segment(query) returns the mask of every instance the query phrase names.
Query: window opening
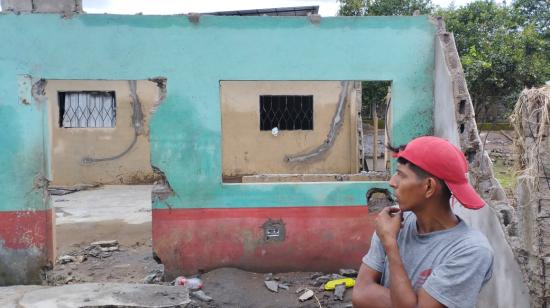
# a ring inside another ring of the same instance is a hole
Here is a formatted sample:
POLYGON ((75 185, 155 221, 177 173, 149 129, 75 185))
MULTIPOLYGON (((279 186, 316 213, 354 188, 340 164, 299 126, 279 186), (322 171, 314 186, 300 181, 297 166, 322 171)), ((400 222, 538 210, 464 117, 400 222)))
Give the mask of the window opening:
POLYGON ((260 130, 264 131, 268 130, 271 131, 275 126, 279 130, 313 130, 313 95, 260 95, 260 130))
POLYGON ((116 123, 116 103, 114 91, 103 92, 93 91, 83 91, 79 92, 58 92, 59 102, 59 126, 66 128, 114 128, 116 123))

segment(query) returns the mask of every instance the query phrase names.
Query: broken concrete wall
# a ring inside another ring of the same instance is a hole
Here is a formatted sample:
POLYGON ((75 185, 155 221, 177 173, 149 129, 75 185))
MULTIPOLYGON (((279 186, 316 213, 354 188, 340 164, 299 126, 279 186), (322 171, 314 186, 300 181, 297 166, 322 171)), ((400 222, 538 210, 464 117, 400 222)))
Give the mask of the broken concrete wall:
POLYGON ((12 72, 11 78, 2 79, 4 83, 0 88, 0 122, 4 131, 0 136, 1 149, 0 154, 0 204, 0 285, 28 283, 39 283, 41 278, 41 269, 52 263, 54 256, 54 234, 53 230, 54 216, 46 190, 47 186, 47 154, 44 148, 47 130, 44 125, 45 107, 39 97, 40 87, 32 87, 40 80, 34 80, 26 75, 17 75, 13 70, 13 63, 4 67, 12 72))
POLYGON ((434 89, 435 104, 434 129, 435 135, 446 138, 459 147, 466 153, 470 164, 470 180, 482 198, 486 201, 488 206, 476 211, 467 209, 458 204, 454 206, 454 211, 471 226, 483 232, 489 240, 495 254, 493 269, 493 278, 484 288, 478 300, 478 307, 529 307, 529 298, 526 286, 516 258, 509 243, 516 241, 515 227, 512 219, 514 211, 510 206, 503 190, 493 174, 492 165, 487 153, 483 149, 476 126, 473 108, 452 33, 445 32, 442 20, 438 18, 439 30, 435 40, 436 53, 434 89))
MULTIPOLYGON (((413 137, 433 133, 433 79, 434 59, 433 40, 435 28, 426 17, 326 18, 313 22, 307 17, 273 17, 171 16, 76 15, 70 18, 62 18, 54 14, 19 14, 1 13, 0 18, 0 39, 7 44, 0 51, 0 120, 6 130, 1 136, 0 215, 19 214, 31 210, 45 218, 49 207, 43 196, 44 179, 50 167, 47 108, 45 103, 29 103, 29 96, 18 90, 17 75, 27 75, 48 80, 142 80, 157 76, 167 77, 166 98, 153 114, 150 125, 151 165, 163 172, 173 193, 154 194, 153 215, 153 247, 170 275, 227 265, 271 271, 275 263, 280 270, 291 265, 304 270, 320 270, 342 266, 360 266, 362 255, 367 251, 372 230, 372 215, 366 205, 366 195, 370 188, 389 189, 387 181, 302 183, 245 183, 227 184, 222 182, 222 132, 219 80, 392 80, 392 141, 401 145, 413 137), (260 227, 270 219, 282 219, 287 232, 284 241, 266 240, 265 230, 260 227)), ((36 230, 32 225, 19 225, 14 222, 0 232, 0 241, 8 242, 15 238, 14 234, 34 235, 45 244, 53 242, 53 236, 36 230)), ((35 246, 42 256, 47 254, 43 247, 30 242, 29 254, 35 246)), ((5 245, 3 249, 20 249, 5 245)))
POLYGON ((82 12, 82 0, 1 0, 2 11, 24 12, 41 13, 61 13, 68 14, 78 12, 82 12))
POLYGON ((550 305, 550 157, 549 119, 548 115, 550 111, 550 85, 537 89, 526 89, 521 93, 512 116, 512 123, 516 132, 515 151, 518 156, 518 161, 517 165, 519 172, 517 183, 517 189, 518 200, 517 204, 518 230, 520 240, 517 246, 517 252, 522 260, 522 268, 529 279, 528 284, 533 301, 533 307, 544 308, 550 305))

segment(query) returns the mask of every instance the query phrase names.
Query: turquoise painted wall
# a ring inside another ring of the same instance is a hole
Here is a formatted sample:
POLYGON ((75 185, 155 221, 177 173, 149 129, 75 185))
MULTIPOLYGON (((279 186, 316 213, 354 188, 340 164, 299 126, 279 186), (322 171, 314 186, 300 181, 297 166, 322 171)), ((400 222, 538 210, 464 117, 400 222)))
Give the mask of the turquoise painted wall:
POLYGON ((227 17, 202 16, 197 24, 190 23, 186 16, 151 16, 83 15, 67 19, 54 14, 0 14, 0 122, 4 131, 0 136, 0 181, 1 211, 44 208, 33 187, 34 176, 47 173, 47 146, 44 142, 44 103, 20 104, 18 94, 30 90, 18 85, 18 76, 30 75, 34 78, 57 79, 96 79, 119 80, 144 79, 160 76, 167 78, 167 96, 152 118, 150 135, 152 164, 164 171, 175 195, 162 202, 156 202, 154 208, 217 207, 237 207, 353 205, 365 204, 365 193, 371 186, 387 186, 384 182, 352 182, 285 184, 221 184, 221 126, 219 92, 219 80, 393 80, 392 112, 394 121, 392 141, 396 144, 405 143, 414 136, 428 134, 432 131, 434 49, 435 28, 426 17, 353 17, 323 18, 320 24, 312 24, 307 17, 227 17))

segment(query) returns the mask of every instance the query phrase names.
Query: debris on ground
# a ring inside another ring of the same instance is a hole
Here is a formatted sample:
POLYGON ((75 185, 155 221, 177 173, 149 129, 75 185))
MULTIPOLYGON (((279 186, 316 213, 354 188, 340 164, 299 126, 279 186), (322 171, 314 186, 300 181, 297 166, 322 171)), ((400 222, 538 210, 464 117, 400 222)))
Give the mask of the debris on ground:
POLYGON ((279 283, 278 286, 280 288, 285 290, 289 290, 289 286, 288 285, 279 283))
POLYGON ((344 284, 345 287, 353 287, 355 284, 355 279, 351 278, 343 278, 339 279, 331 280, 325 283, 324 288, 326 290, 333 290, 335 289, 337 285, 344 284))
POLYGON ((312 290, 306 289, 306 291, 302 294, 298 298, 300 302, 302 302, 306 301, 310 299, 314 296, 314 292, 312 290))
POLYGON ((278 292, 279 283, 275 281, 271 280, 266 280, 268 281, 264 281, 264 283, 268 290, 273 291, 271 292, 278 292))
POLYGON ((201 301, 205 302, 209 302, 213 300, 213 298, 205 294, 207 293, 203 292, 205 291, 199 290, 191 293, 192 297, 196 298, 201 301))
POLYGON ((164 274, 162 270, 156 269, 149 272, 149 273, 144 279, 143 283, 146 284, 157 284, 161 282, 162 282, 164 274))
POLYGON ((183 276, 179 276, 173 281, 172 285, 181 286, 185 286, 190 290, 197 290, 202 288, 203 287, 203 283, 201 279, 196 277, 191 278, 187 278, 183 276))
POLYGON ((314 281, 313 286, 318 287, 322 286, 322 285, 331 280, 342 279, 347 277, 337 274, 327 274, 329 275, 324 275, 317 277, 314 281))
POLYGON ((353 278, 357 277, 358 273, 357 270, 353 269, 340 269, 339 272, 340 275, 343 276, 353 278))
POLYGON ((334 292, 334 296, 336 300, 343 301, 344 299, 344 294, 346 290, 346 285, 347 284, 344 283, 336 285, 334 292))
POLYGON ((61 264, 65 264, 73 262, 77 261, 76 260, 76 258, 70 255, 64 255, 58 258, 58 263, 61 264))
POLYGON ((90 244, 90 246, 95 247, 99 247, 99 249, 103 252, 110 252, 119 250, 119 244, 117 240, 109 240, 105 241, 97 241, 90 244))

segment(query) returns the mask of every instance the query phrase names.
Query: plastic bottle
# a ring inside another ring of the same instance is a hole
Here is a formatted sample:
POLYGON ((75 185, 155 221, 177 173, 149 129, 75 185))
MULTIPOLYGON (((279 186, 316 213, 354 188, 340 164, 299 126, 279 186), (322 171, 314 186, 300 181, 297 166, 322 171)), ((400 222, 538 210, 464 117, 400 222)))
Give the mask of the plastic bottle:
POLYGON ((193 290, 197 290, 202 288, 203 284, 202 280, 199 278, 188 278, 181 276, 180 276, 175 279, 175 285, 185 286, 189 288, 187 289, 193 290))

